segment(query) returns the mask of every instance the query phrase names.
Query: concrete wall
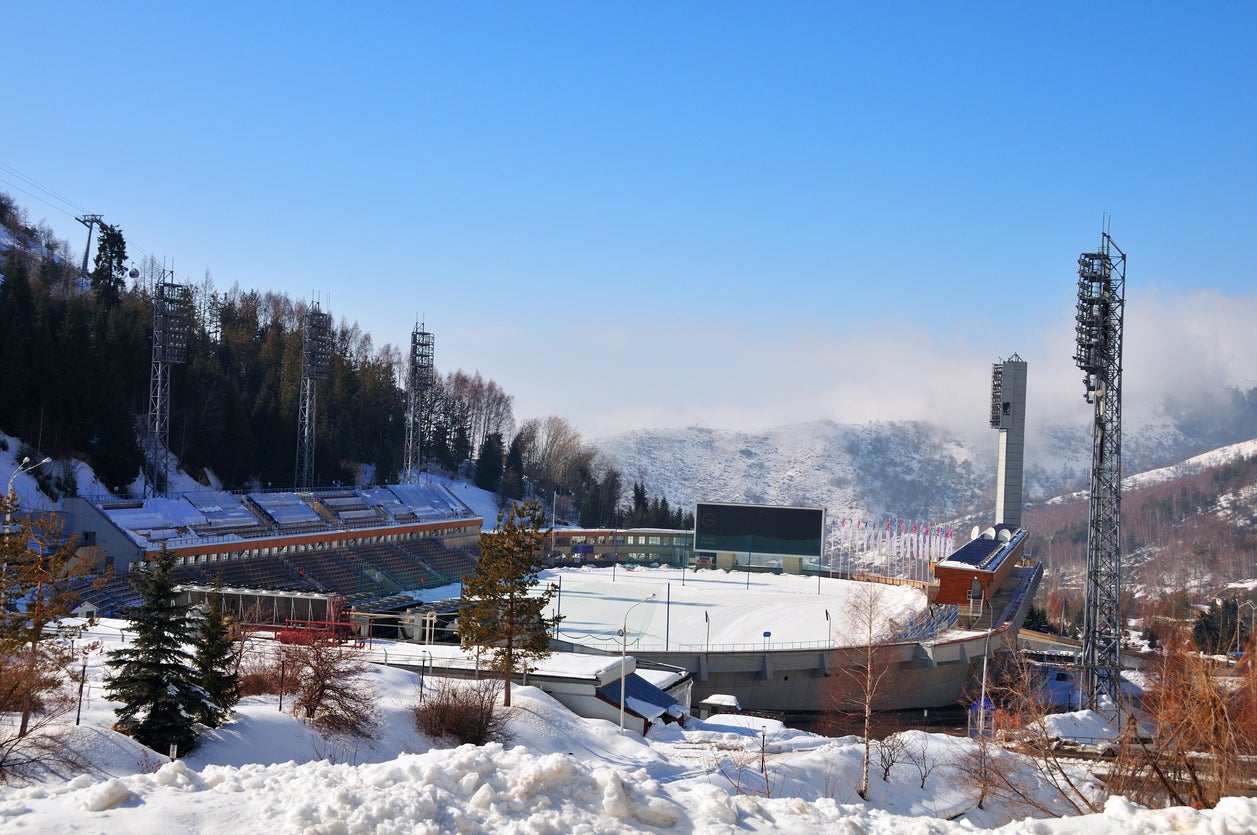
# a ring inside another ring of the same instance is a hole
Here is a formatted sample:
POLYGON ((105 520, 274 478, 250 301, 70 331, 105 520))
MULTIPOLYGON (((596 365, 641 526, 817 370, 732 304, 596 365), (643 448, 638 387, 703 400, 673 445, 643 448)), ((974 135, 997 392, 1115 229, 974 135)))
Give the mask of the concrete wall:
MULTIPOLYGON (((840 708, 843 670, 856 668, 862 649, 846 648, 829 650, 788 650, 738 653, 636 652, 638 658, 688 668, 694 676, 693 697, 697 702, 717 693, 735 695, 745 710, 817 713, 840 708)), ((890 645, 885 651, 888 668, 874 701, 876 710, 890 710, 939 707, 962 702, 966 682, 979 667, 988 638, 982 635, 934 643, 906 643, 890 645)), ((991 652, 1008 641, 1002 633, 990 641, 991 652)))
POLYGON ((1018 359, 1010 359, 1003 362, 1002 381, 1001 385, 1003 413, 1000 418, 997 469, 997 487, 994 519, 997 524, 1008 524, 1020 527, 1022 518, 1023 468, 1025 441, 1025 412, 1027 392, 1027 363, 1018 359))
POLYGON ((77 497, 65 497, 62 502, 67 514, 67 532, 78 534, 81 544, 94 544, 103 550, 106 565, 112 567, 116 574, 125 574, 134 564, 143 560, 143 553, 140 547, 114 525, 108 517, 87 500, 77 497))

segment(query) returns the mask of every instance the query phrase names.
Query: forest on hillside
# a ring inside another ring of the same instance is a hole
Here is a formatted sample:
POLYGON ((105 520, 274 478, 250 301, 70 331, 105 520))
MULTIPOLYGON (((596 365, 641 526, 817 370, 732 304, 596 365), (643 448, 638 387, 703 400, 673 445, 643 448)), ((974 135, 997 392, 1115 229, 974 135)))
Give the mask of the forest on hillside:
MULTIPOLYGON (((1122 491, 1123 606, 1132 615, 1156 610, 1172 597, 1185 604, 1211 600, 1215 596, 1233 597, 1237 592, 1227 586, 1237 580, 1257 578, 1257 456, 1237 460, 1163 482, 1122 491)), ((1084 495, 1026 509, 1023 524, 1034 533, 1030 557, 1043 562, 1046 572, 1041 598, 1048 617, 1059 625, 1064 610, 1064 620, 1076 628, 1081 625, 1090 504, 1084 495)))
MULTIPOLYGON (((0 193, 0 221, 18 242, 0 263, 0 428, 56 460, 80 459, 90 464, 107 487, 122 491, 142 473, 150 391, 154 293, 167 274, 150 258, 135 264, 128 257, 123 229, 104 223, 99 228, 95 255, 85 276, 69 256, 69 247, 43 225, 31 225, 12 198, 0 193)), ((229 489, 291 487, 296 465, 303 331, 309 304, 279 293, 216 287, 210 274, 191 287, 186 362, 171 367, 170 450, 188 473, 207 482, 210 471, 229 489)), ((421 466, 445 472, 474 471, 477 484, 506 497, 538 496, 553 500, 564 517, 589 525, 621 524, 627 515, 642 524, 681 525, 685 520, 657 499, 620 508, 623 478, 560 416, 514 421, 512 398, 494 381, 460 370, 435 376, 420 405, 419 440, 421 466)), ((318 384, 316 403, 317 440, 311 476, 314 487, 371 482, 395 482, 404 466, 407 357, 394 345, 375 346, 370 334, 343 320, 333 327, 327 379, 318 384)), ((78 494, 69 468, 52 468, 44 489, 57 494, 78 494)))

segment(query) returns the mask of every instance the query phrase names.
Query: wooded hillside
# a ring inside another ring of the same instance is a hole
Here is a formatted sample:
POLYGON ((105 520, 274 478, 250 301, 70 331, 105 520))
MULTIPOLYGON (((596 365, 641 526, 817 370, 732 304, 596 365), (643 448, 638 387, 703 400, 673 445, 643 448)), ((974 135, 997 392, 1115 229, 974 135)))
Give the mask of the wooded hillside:
MULTIPOLYGON (((139 476, 144 462, 139 441, 146 431, 151 370, 154 292, 165 274, 151 258, 132 266, 122 228, 102 224, 90 270, 84 277, 68 246, 43 225, 30 225, 12 198, 0 193, 0 221, 14 245, 0 259, 0 428, 56 460, 85 459, 110 489, 126 488, 139 476)), ((229 488, 291 486, 295 475, 303 329, 308 304, 280 294, 232 287, 220 292, 208 274, 192 287, 186 363, 171 367, 170 450, 195 478, 210 470, 229 488)), ((620 524, 628 514, 638 524, 684 523, 659 496, 651 503, 640 484, 632 508, 620 509, 624 481, 562 417, 531 418, 516 427, 510 396, 494 381, 460 370, 436 376, 420 407, 421 465, 451 473, 474 463, 478 485, 507 497, 550 499, 560 519, 592 526, 620 524)), ((343 320, 333 330, 327 380, 317 384, 317 439, 312 477, 315 487, 357 483, 365 464, 374 483, 395 482, 404 463, 406 355, 394 345, 375 346, 369 333, 343 320)), ((51 467, 40 473, 50 493, 78 494, 68 468, 51 467)))

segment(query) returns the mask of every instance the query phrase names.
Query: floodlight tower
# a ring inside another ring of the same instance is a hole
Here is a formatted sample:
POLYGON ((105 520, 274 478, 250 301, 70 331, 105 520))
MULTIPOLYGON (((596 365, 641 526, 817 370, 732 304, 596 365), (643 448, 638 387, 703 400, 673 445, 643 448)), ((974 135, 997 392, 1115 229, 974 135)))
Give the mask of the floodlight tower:
POLYGON ((1027 363, 1015 353, 1009 358, 993 365, 990 422, 991 427, 999 430, 995 523, 1021 527, 1025 438, 1025 418, 1027 363))
POLYGON ((169 281, 174 277, 173 270, 162 269, 162 280, 155 286, 152 353, 150 382, 147 447, 145 459, 145 496, 164 496, 168 491, 170 398, 170 366, 185 363, 187 354, 188 336, 191 320, 191 292, 189 287, 169 281))
POLYGON ((407 380, 407 396, 403 483, 411 484, 417 481, 420 464, 422 431, 421 420, 424 396, 432 386, 434 370, 434 335, 426 331, 420 322, 413 328, 407 380))
POLYGON ((1079 255, 1076 319, 1077 353, 1073 359, 1084 373, 1085 399, 1094 405, 1093 452, 1090 482, 1090 512, 1082 655, 1083 693, 1091 710, 1099 708, 1101 695, 1107 695, 1116 705, 1119 694, 1122 623, 1120 611, 1121 565, 1120 511, 1121 507, 1121 401, 1122 345, 1126 256, 1104 231, 1099 251, 1079 255))
POLYGON ((294 487, 298 491, 310 491, 316 431, 316 389, 318 381, 327 378, 332 335, 331 330, 331 314, 320 311, 317 301, 306 315, 303 330, 302 370, 298 422, 298 441, 294 487))

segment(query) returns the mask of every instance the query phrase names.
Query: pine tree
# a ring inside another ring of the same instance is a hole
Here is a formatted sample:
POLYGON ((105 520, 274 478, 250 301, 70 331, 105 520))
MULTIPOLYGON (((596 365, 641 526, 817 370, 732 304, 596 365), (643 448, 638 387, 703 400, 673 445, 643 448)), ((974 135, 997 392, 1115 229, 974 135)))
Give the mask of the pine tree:
POLYGON ((115 712, 118 717, 116 728, 147 746, 163 753, 173 744, 180 755, 192 750, 199 740, 195 717, 206 710, 205 695, 196 684, 190 654, 184 646, 190 641, 192 631, 185 607, 174 602, 175 556, 164 548, 148 570, 139 572, 132 583, 142 602, 124 611, 137 635, 131 644, 109 654, 113 674, 105 686, 108 697, 123 703, 115 712))
POLYGON ((489 652, 492 666, 503 675, 504 706, 510 707, 510 681, 513 673, 525 670, 529 660, 543 658, 551 654, 550 638, 561 617, 543 615, 555 591, 550 587, 539 588, 538 575, 542 568, 543 544, 550 531, 545 528, 546 511, 537 501, 508 506, 499 517, 496 531, 482 535, 480 541, 481 555, 477 569, 463 578, 463 603, 458 616, 459 630, 464 644, 483 648, 489 652))
POLYGON ((477 463, 474 483, 479 487, 489 492, 496 492, 502 484, 504 454, 501 434, 493 431, 486 439, 480 450, 480 455, 477 463))
POLYGON ((517 434, 509 446, 506 456, 503 479, 501 486, 501 496, 510 499, 524 499, 524 450, 524 440, 517 434))
POLYGON ((117 304, 125 287, 126 242, 120 227, 102 223, 97 242, 97 251, 94 261, 94 268, 91 273, 91 286, 106 307, 111 307, 117 304))
POLYGON ((216 585, 207 597, 206 610, 198 625, 194 643, 195 648, 194 661, 196 683, 205 694, 206 701, 197 718, 208 727, 216 727, 228 717, 240 698, 240 687, 235 646, 232 640, 232 624, 224 609, 220 585, 216 585))

